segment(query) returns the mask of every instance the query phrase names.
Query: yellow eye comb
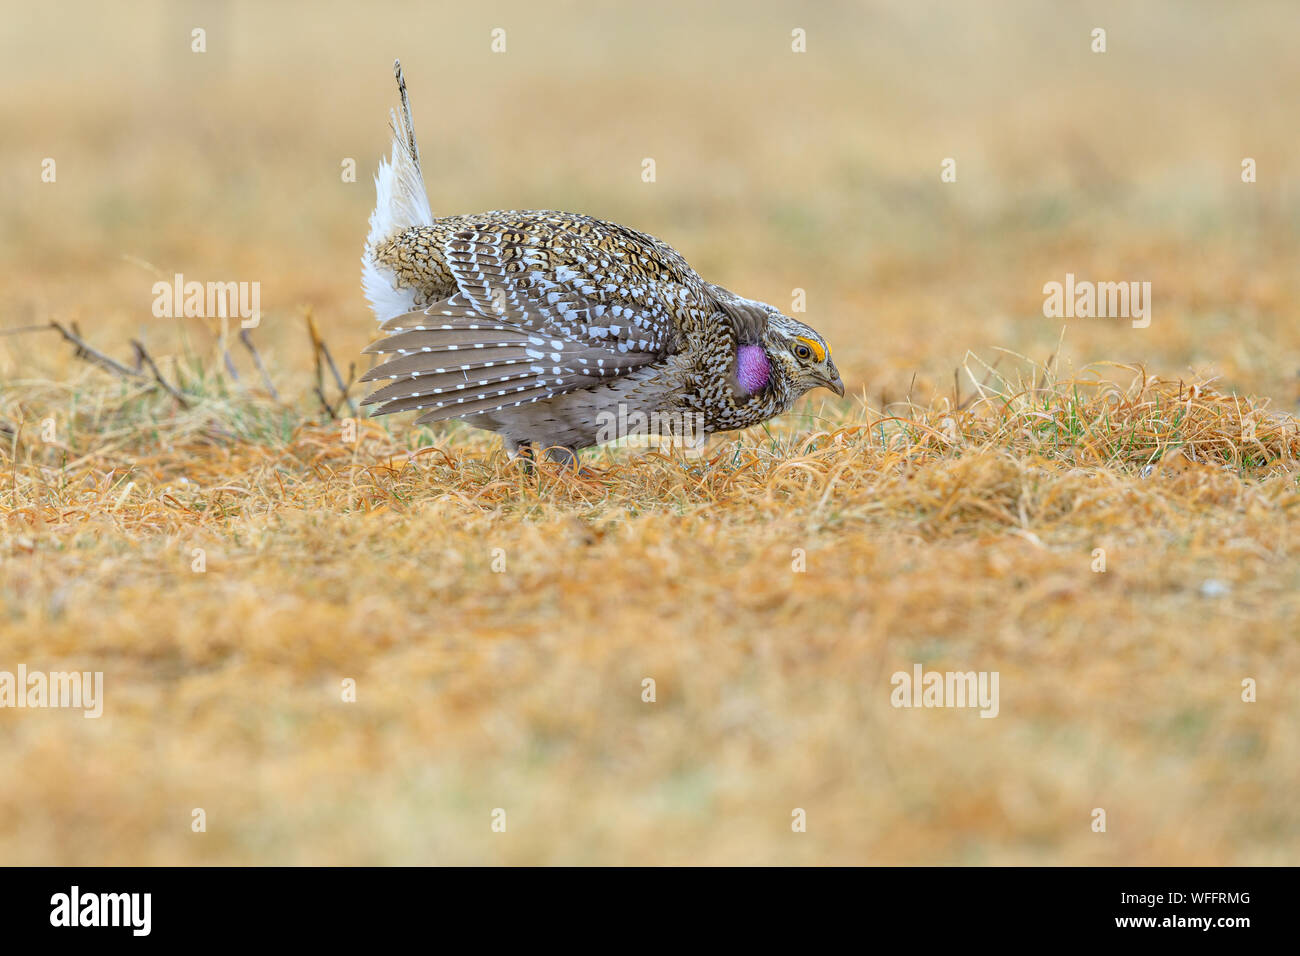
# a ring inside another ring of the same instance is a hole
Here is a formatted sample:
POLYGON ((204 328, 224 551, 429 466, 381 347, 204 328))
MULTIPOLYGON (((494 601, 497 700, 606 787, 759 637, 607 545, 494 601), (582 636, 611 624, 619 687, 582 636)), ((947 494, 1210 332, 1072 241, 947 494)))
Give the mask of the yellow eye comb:
POLYGON ((820 343, 815 340, 799 336, 796 340, 808 346, 812 352, 814 357, 817 362, 824 362, 827 356, 828 352, 820 343))

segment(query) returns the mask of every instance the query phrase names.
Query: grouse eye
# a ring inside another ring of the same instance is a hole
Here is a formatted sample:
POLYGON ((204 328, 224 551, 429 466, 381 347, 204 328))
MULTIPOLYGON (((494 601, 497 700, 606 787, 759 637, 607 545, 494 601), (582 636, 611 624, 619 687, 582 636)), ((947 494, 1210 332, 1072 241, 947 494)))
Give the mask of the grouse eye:
POLYGON ((801 343, 796 343, 794 347, 794 352, 799 359, 806 360, 811 357, 811 351, 809 347, 801 343))

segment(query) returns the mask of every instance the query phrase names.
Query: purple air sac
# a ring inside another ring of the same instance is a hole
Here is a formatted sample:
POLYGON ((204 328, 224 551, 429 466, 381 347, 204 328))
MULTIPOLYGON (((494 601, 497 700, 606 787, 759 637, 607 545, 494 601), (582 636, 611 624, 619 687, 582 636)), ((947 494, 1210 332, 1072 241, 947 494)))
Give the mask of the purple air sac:
POLYGON ((737 377, 741 386, 751 395, 763 389, 769 381, 770 371, 769 360, 763 347, 759 345, 745 345, 738 348, 737 377))

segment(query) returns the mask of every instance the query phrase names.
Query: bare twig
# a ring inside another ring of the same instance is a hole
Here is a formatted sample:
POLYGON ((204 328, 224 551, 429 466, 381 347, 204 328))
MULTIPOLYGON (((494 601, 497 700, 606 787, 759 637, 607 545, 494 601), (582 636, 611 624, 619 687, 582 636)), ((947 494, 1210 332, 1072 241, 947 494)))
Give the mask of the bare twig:
POLYGON ((38 325, 18 327, 0 330, 0 335, 13 335, 31 332, 48 331, 54 330, 53 324, 46 324, 42 325, 38 325))
POLYGON ((137 359, 147 365, 153 375, 154 380, 184 408, 189 409, 191 404, 180 391, 165 380, 153 359, 140 341, 132 338, 131 343, 135 350, 137 359))
POLYGON ((266 387, 272 398, 276 401, 280 400, 273 383, 253 342, 248 328, 243 328, 240 333, 240 340, 250 353, 266 387))
POLYGON ((351 413, 355 415, 357 410, 355 405, 348 396, 348 392, 352 383, 356 365, 351 366, 349 381, 345 384, 340 375, 326 343, 321 339, 320 347, 336 383, 341 393, 341 400, 346 402, 351 413))
POLYGON ((315 386, 313 390, 315 394, 318 398, 326 414, 333 420, 337 418, 334 408, 332 408, 320 386, 315 386))
POLYGON ((317 391, 323 394, 324 386, 323 370, 321 358, 320 339, 310 308, 304 310, 304 318, 312 344, 313 350, 314 368, 317 391))
POLYGON ((73 322, 71 331, 57 322, 50 322, 50 328, 56 330, 69 342, 74 345, 77 357, 91 362, 121 377, 132 380, 147 380, 150 376, 144 374, 142 370, 146 364, 151 371, 153 380, 178 402, 185 409, 192 407, 190 401, 175 387, 165 380, 152 358, 142 344, 137 340, 131 339, 137 364, 141 370, 132 369, 89 345, 81 335, 78 326, 73 322))
POLYGON ((228 373, 236 383, 240 383, 241 380, 229 351, 223 341, 221 348, 224 364, 228 373))
MULTIPOLYGON (((352 377, 346 385, 339 372, 326 343, 321 336, 311 313, 307 311, 305 317, 316 355, 317 389, 323 393, 324 383, 320 360, 323 356, 329 368, 333 378, 342 396, 341 401, 345 401, 352 415, 358 414, 355 404, 347 395, 353 381, 352 377)), ((354 365, 350 371, 350 377, 355 371, 354 365)))
POLYGON ((358 414, 356 407, 348 397, 348 391, 356 380, 356 365, 353 361, 349 366, 349 375, 347 384, 339 400, 334 407, 334 417, 336 417, 339 410, 345 401, 346 401, 353 416, 358 414))
POLYGON ((57 322, 51 322, 50 326, 59 332, 64 338, 75 346, 77 357, 90 361, 122 377, 136 379, 146 377, 141 373, 133 370, 105 354, 93 348, 78 335, 73 333, 57 322))

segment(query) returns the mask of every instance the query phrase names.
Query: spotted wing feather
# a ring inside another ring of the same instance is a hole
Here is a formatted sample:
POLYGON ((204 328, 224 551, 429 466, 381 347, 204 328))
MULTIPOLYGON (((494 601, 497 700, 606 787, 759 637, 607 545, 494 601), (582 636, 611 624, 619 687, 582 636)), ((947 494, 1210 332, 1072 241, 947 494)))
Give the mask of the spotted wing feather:
POLYGON ((495 410, 551 397, 598 384, 655 361, 656 355, 642 352, 610 350, 607 346, 565 338, 538 318, 538 310, 529 310, 530 299, 485 318, 464 294, 458 294, 425 310, 390 319, 383 327, 394 334, 370 346, 367 350, 395 355, 363 376, 365 381, 386 381, 362 403, 379 405, 375 415, 418 409, 429 410, 418 421, 423 423, 495 410))
POLYGON ((389 319, 380 328, 391 335, 367 350, 397 355, 366 374, 366 380, 385 381, 366 401, 379 406, 375 414, 427 408, 420 422, 468 415, 545 399, 597 385, 662 359, 681 345, 674 312, 697 300, 697 278, 672 250, 643 234, 612 225, 594 235, 589 224, 534 218, 514 222, 504 215, 495 221, 472 225, 445 236, 442 254, 456 291, 428 308, 389 319))
POLYGON ((509 316, 521 326, 567 341, 599 347, 617 353, 645 353, 659 358, 676 349, 676 328, 666 303, 672 301, 673 282, 656 278, 644 269, 645 258, 632 243, 598 242, 559 227, 548 233, 513 231, 509 227, 459 231, 448 239, 443 253, 459 292, 482 316, 509 316))

